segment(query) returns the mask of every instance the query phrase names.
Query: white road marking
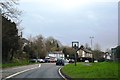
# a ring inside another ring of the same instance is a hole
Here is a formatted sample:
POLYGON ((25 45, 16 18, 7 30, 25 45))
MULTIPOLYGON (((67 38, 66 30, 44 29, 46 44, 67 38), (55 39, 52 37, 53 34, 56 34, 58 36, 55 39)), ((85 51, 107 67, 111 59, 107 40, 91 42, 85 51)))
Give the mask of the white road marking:
POLYGON ((65 80, 67 80, 62 74, 60 70, 62 69, 60 68, 59 67, 59 71, 58 71, 61 77, 65 80))
POLYGON ((41 67, 41 64, 38 65, 40 66, 32 68, 21 71, 11 75, 5 78, 6 79, 8 79, 20 74, 26 72, 30 70, 37 69, 35 68, 41 67))
POLYGON ((37 65, 40 67, 41 67, 41 64, 37 65))

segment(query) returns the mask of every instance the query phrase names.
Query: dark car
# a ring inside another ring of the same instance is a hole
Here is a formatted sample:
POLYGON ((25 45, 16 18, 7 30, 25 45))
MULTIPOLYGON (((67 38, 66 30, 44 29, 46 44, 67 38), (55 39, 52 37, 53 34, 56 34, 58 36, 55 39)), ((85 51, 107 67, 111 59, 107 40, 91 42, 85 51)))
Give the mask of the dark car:
POLYGON ((64 60, 63 59, 59 59, 56 61, 56 65, 60 65, 64 66, 64 60))
POLYGON ((37 59, 30 59, 29 62, 32 63, 36 63, 37 61, 37 59))
POLYGON ((49 63, 50 61, 50 59, 46 58, 44 59, 45 63, 49 63))

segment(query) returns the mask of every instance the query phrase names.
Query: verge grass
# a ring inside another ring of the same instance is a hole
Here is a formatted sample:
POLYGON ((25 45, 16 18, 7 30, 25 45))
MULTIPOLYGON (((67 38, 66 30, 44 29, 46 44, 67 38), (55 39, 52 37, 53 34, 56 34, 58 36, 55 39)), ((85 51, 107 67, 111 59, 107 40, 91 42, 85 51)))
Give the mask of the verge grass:
POLYGON ((2 66, 2 68, 6 68, 19 66, 29 65, 34 64, 39 64, 37 63, 31 63, 27 60, 22 60, 24 61, 19 61, 15 62, 17 61, 14 62, 2 64, 0 66, 2 66))
POLYGON ((118 64, 120 64, 120 63, 110 62, 101 62, 99 63, 77 63, 77 66, 74 66, 74 64, 69 64, 67 65, 62 68, 62 72, 72 78, 118 78, 118 64))

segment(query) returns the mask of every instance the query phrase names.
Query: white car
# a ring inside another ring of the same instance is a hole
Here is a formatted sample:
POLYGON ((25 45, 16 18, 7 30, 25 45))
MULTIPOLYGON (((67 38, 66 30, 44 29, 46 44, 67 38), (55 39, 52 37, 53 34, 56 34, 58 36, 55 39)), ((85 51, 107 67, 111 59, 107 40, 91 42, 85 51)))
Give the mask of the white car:
POLYGON ((37 59, 38 62, 43 63, 46 61, 42 59, 37 59))
POLYGON ((96 63, 99 61, 97 60, 93 61, 96 63))
POLYGON ((64 62, 69 63, 69 60, 67 59, 64 60, 66 61, 64 62))
POLYGON ((85 63, 89 63, 89 60, 85 60, 85 63))

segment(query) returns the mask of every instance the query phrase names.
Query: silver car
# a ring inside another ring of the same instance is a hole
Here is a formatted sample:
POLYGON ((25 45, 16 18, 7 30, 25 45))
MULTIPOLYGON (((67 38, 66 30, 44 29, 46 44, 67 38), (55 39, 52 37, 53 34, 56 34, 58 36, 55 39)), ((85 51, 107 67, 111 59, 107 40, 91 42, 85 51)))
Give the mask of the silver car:
POLYGON ((46 61, 43 59, 37 59, 38 62, 43 63, 46 61))

